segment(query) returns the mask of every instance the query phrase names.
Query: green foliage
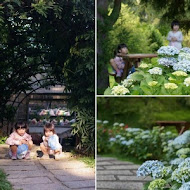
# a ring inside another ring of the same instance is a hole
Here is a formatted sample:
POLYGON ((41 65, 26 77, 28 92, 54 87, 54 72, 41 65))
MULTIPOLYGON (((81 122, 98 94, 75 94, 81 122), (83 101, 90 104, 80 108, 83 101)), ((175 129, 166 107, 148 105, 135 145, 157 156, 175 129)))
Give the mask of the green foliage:
MULTIPOLYGON (((11 119, 6 116, 13 118, 16 110, 11 111, 9 116, 6 111, 8 109, 6 106, 12 96, 22 93, 27 95, 34 90, 38 88, 45 88, 57 84, 64 85, 70 96, 69 103, 69 107, 76 111, 77 109, 79 115, 88 110, 88 117, 81 127, 78 125, 78 135, 81 136, 82 142, 87 148, 87 142, 91 140, 93 135, 93 129, 88 124, 94 122, 94 69, 95 65, 94 60, 94 21, 94 1, 90 0, 86 1, 78 0, 67 1, 67 0, 54 1, 38 0, 30 1, 5 1, 0 6, 0 23, 3 22, 3 27, 0 27, 1 36, 0 37, 0 68, 1 72, 0 85, 0 119, 11 119), (35 81, 31 80, 41 73, 42 78, 35 81), (81 134, 85 125, 88 130, 83 134, 81 134)), ((95 147, 90 145, 88 151, 93 151, 95 147)))
POLYGON ((80 157, 77 159, 85 163, 85 165, 86 163, 88 167, 95 168, 95 161, 94 157, 80 157))
POLYGON ((107 63, 111 57, 112 59, 114 50, 116 50, 118 44, 122 43, 126 43, 128 47, 130 53, 136 53, 149 52, 150 50, 148 47, 148 39, 147 41, 148 35, 148 28, 144 25, 140 23, 139 18, 139 17, 135 15, 127 5, 122 5, 122 9, 121 7, 120 15, 117 21, 114 25, 112 30, 108 33, 108 38, 107 40, 103 42, 103 47, 105 50, 104 58, 107 63))
POLYGON ((163 143, 167 144, 168 140, 173 139, 176 135, 170 132, 166 132, 165 133, 164 128, 155 127, 151 130, 143 130, 139 128, 128 128, 124 124, 114 123, 112 127, 109 123, 105 124, 106 121, 100 122, 99 120, 98 125, 98 131, 97 135, 98 143, 98 153, 103 154, 109 153, 110 152, 116 155, 120 155, 118 154, 124 155, 127 157, 135 157, 139 160, 155 159, 159 159, 163 158, 164 150, 162 149, 164 149, 162 145, 163 143))
POLYGON ((77 114, 76 119, 76 123, 75 123, 71 126, 73 127, 72 134, 77 136, 80 140, 78 146, 77 144, 77 149, 78 149, 84 153, 87 154, 93 154, 94 156, 95 140, 95 130, 94 117, 90 111, 84 110, 76 110, 77 114))
POLYGON ((97 151, 98 153, 103 154, 110 153, 110 150, 109 139, 113 132, 113 130, 111 129, 109 129, 109 125, 104 124, 102 123, 98 123, 97 128, 97 151))
POLYGON ((152 51, 152 53, 157 52, 158 49, 162 46, 163 46, 163 38, 159 30, 155 28, 152 28, 150 31, 150 37, 149 35, 150 42, 149 40, 150 48, 152 51))
POLYGON ((54 1, 50 1, 40 0, 39 1, 35 1, 37 2, 31 4, 31 5, 36 11, 37 12, 43 16, 47 17, 47 13, 48 9, 52 9, 54 4, 54 1))
POLYGON ((0 171, 0 189, 3 190, 12 190, 13 189, 11 183, 10 185, 10 181, 9 183, 6 178, 6 174, 1 170, 0 171))
POLYGON ((98 119, 103 120, 103 119, 108 120, 112 123, 117 122, 123 122, 131 127, 149 128, 154 125, 155 121, 159 120, 174 121, 181 121, 179 120, 189 121, 190 117, 189 104, 190 98, 178 98, 174 97, 170 98, 166 97, 162 98, 154 97, 145 98, 143 97, 139 98, 135 97, 131 98, 124 98, 119 97, 115 98, 111 98, 99 97, 97 100, 98 109, 97 114, 98 119))
POLYGON ((165 189, 165 187, 167 183, 164 179, 157 179, 153 181, 152 181, 149 186, 148 189, 149 190, 157 190, 155 189, 161 190, 165 189))
MULTIPOLYGON (((189 95, 190 93, 190 89, 189 85, 186 85, 186 80, 188 80, 190 76, 188 71, 184 72, 179 69, 180 70, 174 70, 175 64, 173 68, 173 66, 167 66, 159 64, 159 60, 158 58, 157 62, 153 61, 153 64, 145 63, 143 61, 135 72, 131 74, 129 80, 128 78, 123 81, 115 87, 110 90, 110 88, 106 89, 106 94, 109 95, 113 94, 116 95, 171 95, 189 95)), ((172 56, 172 58, 177 58, 174 56, 172 56)), ((180 53, 179 56, 180 58, 180 53)))
POLYGON ((5 140, 6 141, 8 137, 6 136, 0 136, 0 144, 5 144, 5 140))

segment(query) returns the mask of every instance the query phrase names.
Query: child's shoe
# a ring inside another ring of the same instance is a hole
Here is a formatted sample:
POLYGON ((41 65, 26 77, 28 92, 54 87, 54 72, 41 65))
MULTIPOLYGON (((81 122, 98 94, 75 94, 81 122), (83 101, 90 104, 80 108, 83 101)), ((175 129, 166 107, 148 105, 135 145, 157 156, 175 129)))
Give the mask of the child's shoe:
POLYGON ((60 160, 60 154, 55 154, 55 160, 58 160, 56 161, 60 160))
POLYGON ((30 154, 29 150, 26 154, 24 159, 29 160, 30 158, 30 154))
POLYGON ((17 156, 16 155, 12 155, 11 159, 13 160, 17 160, 17 156))
POLYGON ((122 73, 121 75, 121 71, 117 71, 117 73, 116 77, 121 77, 122 73))
POLYGON ((43 160, 45 160, 49 159, 49 155, 44 155, 40 158, 43 160))

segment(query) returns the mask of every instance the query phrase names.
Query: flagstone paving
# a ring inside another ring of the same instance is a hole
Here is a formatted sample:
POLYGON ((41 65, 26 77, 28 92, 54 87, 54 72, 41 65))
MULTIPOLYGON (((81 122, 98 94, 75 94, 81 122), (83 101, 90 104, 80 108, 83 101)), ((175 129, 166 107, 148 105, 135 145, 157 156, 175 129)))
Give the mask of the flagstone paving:
POLYGON ((9 147, 6 145, 0 145, 0 168, 4 170, 8 175, 7 179, 10 181, 13 186, 14 190, 53 190, 69 190, 73 189, 82 190, 95 190, 95 173, 94 169, 86 166, 83 162, 79 161, 71 156, 71 154, 67 153, 62 153, 61 159, 58 161, 56 161, 52 158, 48 160, 42 160, 38 157, 36 152, 40 153, 39 146, 34 146, 31 153, 31 160, 12 160, 7 157, 7 152, 9 147))
POLYGON ((120 161, 115 158, 103 157, 98 156, 97 159, 97 190, 113 190, 111 189, 118 190, 143 190, 143 186, 146 182, 151 181, 151 177, 144 178, 140 177, 140 178, 136 176, 136 172, 139 166, 139 165, 124 161, 120 161))

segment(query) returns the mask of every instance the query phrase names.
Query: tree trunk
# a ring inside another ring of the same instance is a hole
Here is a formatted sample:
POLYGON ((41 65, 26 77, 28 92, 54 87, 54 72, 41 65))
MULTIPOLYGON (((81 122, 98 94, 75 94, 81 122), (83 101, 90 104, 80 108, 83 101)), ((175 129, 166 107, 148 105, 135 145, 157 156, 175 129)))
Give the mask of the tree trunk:
POLYGON ((121 0, 114 0, 114 6, 112 12, 110 16, 108 16, 108 8, 109 4, 108 0, 98 0, 97 3, 98 12, 97 10, 98 27, 98 32, 97 51, 98 56, 97 63, 98 61, 97 66, 98 73, 97 80, 98 78, 97 84, 98 90, 98 94, 102 94, 105 89, 109 86, 109 80, 107 64, 109 64, 101 61, 103 60, 102 58, 104 54, 104 48, 103 50, 102 45, 103 41, 105 41, 107 37, 107 33, 111 30, 114 24, 117 20, 118 19, 121 8, 121 0))

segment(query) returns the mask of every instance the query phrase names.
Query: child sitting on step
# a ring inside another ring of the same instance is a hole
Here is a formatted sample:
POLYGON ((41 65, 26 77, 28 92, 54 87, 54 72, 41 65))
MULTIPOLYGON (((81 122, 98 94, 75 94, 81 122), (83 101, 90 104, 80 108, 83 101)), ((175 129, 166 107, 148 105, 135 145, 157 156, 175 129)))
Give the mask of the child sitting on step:
POLYGON ((28 134, 26 133, 27 129, 27 127, 26 123, 22 122, 17 122, 15 125, 15 130, 14 132, 10 134, 9 138, 6 140, 6 144, 10 145, 9 156, 10 156, 12 160, 21 159, 30 159, 30 152, 32 148, 33 144, 32 137, 28 134))
POLYGON ((59 142, 59 138, 56 134, 55 132, 55 128, 53 124, 51 123, 47 123, 44 127, 44 136, 42 137, 43 141, 40 145, 41 150, 43 153, 43 157, 42 155, 41 159, 49 159, 49 155, 52 154, 56 155, 55 156, 55 160, 59 160, 60 158, 61 153, 62 151, 62 147, 60 143, 59 142))

